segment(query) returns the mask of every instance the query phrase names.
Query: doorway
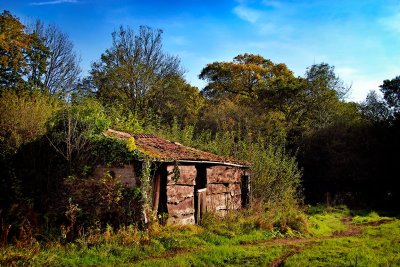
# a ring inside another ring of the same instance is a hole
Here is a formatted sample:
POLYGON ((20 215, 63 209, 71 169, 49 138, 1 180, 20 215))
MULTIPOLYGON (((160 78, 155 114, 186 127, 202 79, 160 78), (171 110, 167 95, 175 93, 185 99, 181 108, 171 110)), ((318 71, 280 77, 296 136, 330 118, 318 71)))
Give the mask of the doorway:
POLYGON ((248 206, 249 202, 249 191, 250 193, 249 175, 242 175, 241 178, 241 197, 242 207, 245 208, 248 206))
POLYGON ((153 176, 153 182, 152 184, 153 188, 152 205, 152 209, 156 215, 160 224, 164 225, 167 221, 168 217, 167 196, 167 171, 166 167, 163 163, 154 171, 153 176))
POLYGON ((195 165, 197 173, 195 183, 194 191, 194 195, 195 221, 198 225, 200 222, 203 214, 206 210, 206 196, 207 178, 206 165, 202 164, 197 164, 196 167, 195 165))

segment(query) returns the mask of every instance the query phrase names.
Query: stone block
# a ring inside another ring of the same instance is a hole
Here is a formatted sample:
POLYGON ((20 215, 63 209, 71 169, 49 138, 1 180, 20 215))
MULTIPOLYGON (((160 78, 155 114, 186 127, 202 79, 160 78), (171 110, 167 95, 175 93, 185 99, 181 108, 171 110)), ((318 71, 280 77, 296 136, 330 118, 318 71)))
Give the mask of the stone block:
POLYGON ((180 217, 169 217, 167 221, 167 224, 170 225, 174 225, 178 224, 182 225, 195 224, 195 221, 194 214, 189 214, 191 215, 188 215, 180 217))
POLYGON ((212 195, 207 195, 206 199, 207 207, 207 211, 210 212, 216 211, 219 210, 223 210, 227 209, 227 194, 214 194, 212 195))
POLYGON ((194 214, 194 198, 188 198, 178 203, 169 203, 169 201, 167 205, 168 211, 168 213, 170 217, 181 217, 186 216, 192 214, 194 214))
POLYGON ((241 193, 241 185, 237 183, 233 183, 227 184, 215 183, 217 184, 207 184, 207 193, 208 195, 213 194, 228 193, 236 195, 241 193))
POLYGON ((210 183, 240 183, 243 172, 240 168, 231 166, 214 166, 207 168, 207 182, 210 183))
POLYGON ((229 194, 227 196, 227 209, 230 210, 236 210, 240 209, 242 204, 241 203, 241 195, 239 194, 235 195, 229 194))
POLYGON ((168 185, 167 188, 167 202, 170 203, 174 203, 176 204, 188 198, 192 198, 194 195, 194 186, 176 185, 168 185))
POLYGON ((195 185, 196 175, 197 177, 197 171, 194 165, 180 165, 178 166, 179 172, 179 177, 177 181, 175 181, 175 176, 174 171, 175 165, 168 165, 167 168, 167 174, 168 172, 167 180, 167 184, 170 185, 176 184, 185 185, 195 185))
POLYGON ((135 187, 136 185, 136 181, 135 172, 133 166, 133 165, 126 164, 120 167, 110 167, 102 166, 100 165, 95 168, 93 175, 96 178, 101 179, 104 175, 107 171, 108 172, 114 177, 120 178, 122 184, 123 184, 129 187, 135 187))

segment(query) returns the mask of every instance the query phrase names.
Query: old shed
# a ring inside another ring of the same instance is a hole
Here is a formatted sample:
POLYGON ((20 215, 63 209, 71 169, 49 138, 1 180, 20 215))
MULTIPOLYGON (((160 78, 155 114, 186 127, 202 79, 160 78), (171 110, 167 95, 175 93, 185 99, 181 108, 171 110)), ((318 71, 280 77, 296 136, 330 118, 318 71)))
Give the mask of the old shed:
MULTIPOLYGON (((223 215, 230 210, 236 210, 247 205, 249 197, 249 174, 248 165, 244 162, 220 156, 192 148, 149 134, 130 134, 109 129, 106 133, 107 136, 122 139, 134 138, 137 149, 143 154, 150 158, 153 163, 151 171, 153 195, 152 200, 152 209, 160 215, 167 215, 167 223, 192 224, 198 222, 205 211, 217 213, 223 215)), ((138 182, 135 176, 134 163, 117 167, 108 167, 100 166, 95 170, 98 175, 107 170, 120 177, 123 183, 129 186, 137 186, 138 182)))

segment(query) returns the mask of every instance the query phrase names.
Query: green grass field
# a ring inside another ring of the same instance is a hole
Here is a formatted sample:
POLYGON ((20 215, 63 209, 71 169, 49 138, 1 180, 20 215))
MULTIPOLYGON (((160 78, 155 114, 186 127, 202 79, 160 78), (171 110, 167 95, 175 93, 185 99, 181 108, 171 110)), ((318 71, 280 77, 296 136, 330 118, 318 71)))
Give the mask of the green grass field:
POLYGON ((38 265, 43 266, 92 266, 96 265, 161 266, 400 266, 400 220, 392 217, 381 217, 376 212, 355 214, 344 208, 308 212, 308 232, 301 233, 288 229, 284 232, 268 229, 259 225, 246 222, 245 216, 228 221, 210 221, 210 226, 158 227, 147 233, 131 228, 123 229, 115 233, 110 229, 104 233, 94 234, 65 245, 60 242, 54 241, 41 244, 34 242, 28 245, 2 247, 0 254, 0 266, 38 265))

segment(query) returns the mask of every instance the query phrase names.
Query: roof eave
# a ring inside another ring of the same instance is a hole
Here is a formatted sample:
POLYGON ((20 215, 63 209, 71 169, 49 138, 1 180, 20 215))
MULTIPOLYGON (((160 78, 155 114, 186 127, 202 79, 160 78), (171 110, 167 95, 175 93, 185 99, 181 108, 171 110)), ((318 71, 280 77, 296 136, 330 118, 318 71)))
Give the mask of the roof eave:
POLYGON ((209 164, 222 165, 235 167, 246 168, 250 168, 250 166, 236 163, 226 162, 216 161, 198 160, 179 159, 162 159, 156 158, 153 160, 160 162, 171 163, 175 162, 186 163, 198 163, 209 164))

